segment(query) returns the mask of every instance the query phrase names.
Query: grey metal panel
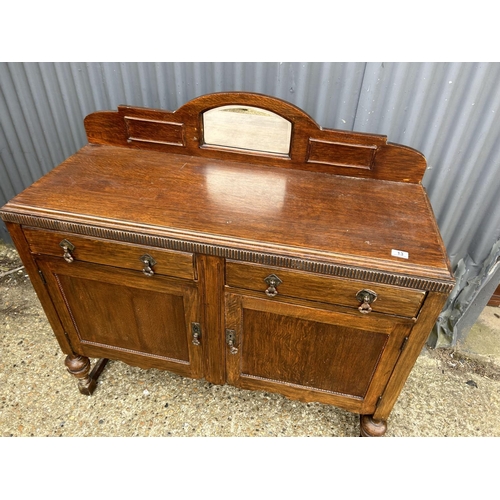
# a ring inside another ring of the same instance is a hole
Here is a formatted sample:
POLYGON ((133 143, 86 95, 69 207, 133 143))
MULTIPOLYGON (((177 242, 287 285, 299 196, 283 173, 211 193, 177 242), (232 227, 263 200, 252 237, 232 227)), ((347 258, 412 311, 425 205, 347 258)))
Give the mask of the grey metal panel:
MULTIPOLYGON (((29 185, 86 143, 82 118, 96 110, 113 109, 122 104, 174 110, 194 97, 210 92, 240 90, 269 94, 286 100, 300 107, 324 127, 384 134, 393 142, 408 145, 423 152, 428 159, 428 168, 423 180, 459 282, 436 332, 436 344, 453 343, 459 336, 460 324, 469 324, 463 317, 477 309, 481 289, 487 286, 489 263, 495 261, 496 242, 500 239, 500 205, 497 200, 500 189, 500 119, 500 63, 417 63, 215 62, 135 63, 63 63, 0 63, 0 205, 29 185)), ((9 239, 4 226, 0 223, 0 238, 9 239)))
POLYGON ((480 63, 391 63, 379 64, 371 63, 367 66, 354 129, 387 134, 391 141, 409 145, 424 153, 429 164, 423 183, 428 192, 453 264, 465 256, 464 249, 468 248, 479 261, 484 260, 499 235, 500 206, 493 201, 500 190, 500 150, 497 142, 500 137, 500 65, 480 63), (474 243, 479 238, 488 240, 478 246, 474 243))
POLYGON ((489 284, 490 276, 486 263, 499 256, 492 252, 500 238, 500 205, 497 200, 500 189, 500 149, 498 143, 500 136, 500 65, 496 63, 369 63, 366 69, 354 129, 363 131, 387 134, 391 141, 409 145, 424 153, 429 165, 422 183, 428 192, 457 280, 457 286, 433 335, 435 345, 448 345, 465 336, 463 329, 470 328, 482 308, 487 304, 488 297, 480 291, 489 284))

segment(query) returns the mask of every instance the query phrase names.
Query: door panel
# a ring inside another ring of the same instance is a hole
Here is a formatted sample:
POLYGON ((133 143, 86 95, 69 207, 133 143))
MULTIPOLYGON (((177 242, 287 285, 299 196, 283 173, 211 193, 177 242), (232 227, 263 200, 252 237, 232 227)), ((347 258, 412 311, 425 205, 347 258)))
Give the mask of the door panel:
POLYGON ((46 278, 49 291, 73 346, 78 353, 91 357, 106 357, 120 360, 143 367, 155 367, 194 377, 201 377, 201 346, 192 344, 191 323, 199 321, 196 284, 159 276, 148 277, 138 272, 85 263, 66 264, 60 259, 38 258, 38 264, 46 278))
POLYGON ((241 373, 274 380, 282 380, 290 383, 333 392, 361 397, 365 395, 380 355, 387 342, 388 336, 382 333, 361 331, 354 328, 247 309, 243 311, 242 330, 244 334, 241 373))
POLYGON ((227 349, 228 382, 244 388, 281 392, 290 397, 308 401, 317 401, 335 404, 354 412, 374 408, 378 398, 381 394, 399 354, 399 349, 411 328, 411 322, 402 318, 401 322, 378 316, 363 316, 321 309, 320 304, 306 303, 298 305, 235 294, 226 294, 226 328, 234 332, 236 352, 227 349))

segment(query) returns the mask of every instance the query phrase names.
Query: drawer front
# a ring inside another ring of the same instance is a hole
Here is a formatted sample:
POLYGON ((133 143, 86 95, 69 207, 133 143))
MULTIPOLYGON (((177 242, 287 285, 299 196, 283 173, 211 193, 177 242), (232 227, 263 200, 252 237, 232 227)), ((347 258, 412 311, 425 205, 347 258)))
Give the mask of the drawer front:
POLYGON ((264 296, 269 296, 271 301, 275 290, 277 296, 286 296, 305 299, 357 308, 361 305, 356 296, 362 289, 367 289, 376 293, 376 300, 369 305, 374 312, 392 314, 407 317, 415 317, 418 313, 426 292, 387 285, 320 275, 286 269, 229 261, 226 265, 226 285, 233 287, 257 291, 261 291, 264 296), (269 285, 265 278, 276 275, 281 283, 277 285, 269 285), (266 294, 267 290, 270 295, 266 294))
POLYGON ((193 254, 189 253, 165 250, 157 248, 125 243, 121 243, 71 234, 48 231, 25 227, 24 232, 32 253, 37 254, 49 255, 63 258, 65 251, 60 245, 63 240, 67 240, 75 248, 69 251, 72 258, 76 261, 88 262, 116 267, 136 270, 145 272, 182 278, 193 280, 195 278, 193 254), (155 263, 149 266, 150 271, 142 259, 145 254, 153 258, 155 263))

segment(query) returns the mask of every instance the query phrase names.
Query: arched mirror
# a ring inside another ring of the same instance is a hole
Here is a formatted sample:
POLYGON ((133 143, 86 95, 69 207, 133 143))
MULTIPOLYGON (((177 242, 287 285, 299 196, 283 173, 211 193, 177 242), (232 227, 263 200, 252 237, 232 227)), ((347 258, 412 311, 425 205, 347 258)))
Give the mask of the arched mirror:
POLYGON ((275 154, 280 155, 289 155, 290 147, 292 123, 273 112, 259 108, 241 105, 226 105, 209 110, 203 113, 204 143, 208 145, 275 154))

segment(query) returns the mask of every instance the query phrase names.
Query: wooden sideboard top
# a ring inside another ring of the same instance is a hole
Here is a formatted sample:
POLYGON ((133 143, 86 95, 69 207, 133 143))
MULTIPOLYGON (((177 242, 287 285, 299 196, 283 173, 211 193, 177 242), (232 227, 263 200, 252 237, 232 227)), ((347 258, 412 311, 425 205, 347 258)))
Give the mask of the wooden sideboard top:
POLYGON ((425 191, 421 185, 355 178, 248 164, 99 145, 88 145, 2 207, 4 215, 15 213, 56 220, 156 235, 212 245, 300 257, 312 260, 394 271, 412 276, 426 276, 444 280, 451 279, 447 259, 425 191), (407 252, 408 259, 392 256, 392 250, 407 252))
POLYGON ((72 232, 138 242, 256 262, 271 263, 349 277, 358 277, 358 271, 345 270, 342 266, 379 271, 386 275, 363 275, 365 279, 390 283, 420 288, 410 280, 414 277, 437 281, 427 290, 450 291, 453 280, 446 252, 425 191, 420 182, 426 167, 424 155, 408 147, 388 143, 386 136, 323 129, 299 108, 275 98, 258 94, 236 92, 205 95, 194 99, 174 112, 121 106, 115 111, 100 111, 87 116, 84 123, 90 143, 4 206, 0 215, 7 221, 72 232), (267 138, 276 134, 280 136, 288 134, 277 150, 268 149, 267 138), (260 144, 258 150, 249 149, 246 143, 247 123, 250 136, 260 144), (220 145, 217 127, 226 128, 229 144, 220 145), (222 125, 213 125, 211 112, 221 111, 222 125), (247 121, 240 127, 237 113, 248 114, 247 121))

